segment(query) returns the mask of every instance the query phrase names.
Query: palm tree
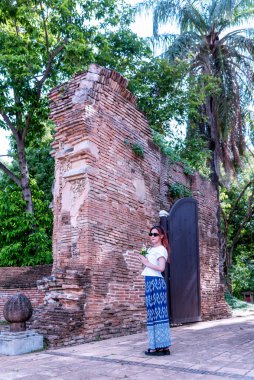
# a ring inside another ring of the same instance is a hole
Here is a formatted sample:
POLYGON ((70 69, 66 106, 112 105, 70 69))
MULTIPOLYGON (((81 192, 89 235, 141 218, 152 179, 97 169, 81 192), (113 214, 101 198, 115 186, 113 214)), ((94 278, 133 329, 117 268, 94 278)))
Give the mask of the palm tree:
MULTIPOLYGON (((245 146, 245 137, 244 114, 247 104, 251 104, 254 84, 254 28, 244 28, 243 25, 254 16, 254 0, 209 0, 205 1, 189 0, 147 0, 139 4, 140 9, 148 8, 153 10, 153 32, 155 41, 164 41, 166 48, 162 56, 174 64, 178 60, 188 60, 190 65, 188 75, 194 75, 200 79, 200 83, 202 87, 202 79, 206 76, 214 78, 218 84, 219 92, 207 95, 205 103, 201 111, 205 117, 205 122, 196 126, 206 139, 212 152, 211 167, 213 175, 212 180, 216 187, 219 198, 219 182, 221 178, 221 169, 223 165, 226 173, 232 173, 241 162, 241 156, 244 152, 245 146), (160 25, 171 23, 176 22, 179 27, 180 33, 159 35, 158 30, 160 25)), ((224 272, 228 275, 227 257, 223 259, 223 255, 221 251, 221 264, 224 268, 224 272)), ((219 238, 222 252, 220 228, 220 206, 218 212, 219 238)))
POLYGON ((221 163, 224 167, 226 173, 233 172, 234 168, 240 165, 242 155, 245 147, 244 128, 244 104, 251 103, 254 78, 254 68, 253 64, 254 50, 254 28, 241 28, 242 24, 254 16, 254 1, 242 0, 213 0, 207 1, 187 0, 160 0, 154 1, 148 0, 139 4, 140 9, 147 7, 153 10, 153 32, 155 41, 164 41, 166 48, 163 56, 173 63, 178 59, 190 60, 190 75, 200 76, 200 82, 202 86, 202 76, 209 76, 218 79, 219 93, 207 96, 202 112, 206 117, 206 121, 202 126, 202 132, 206 137, 212 152, 212 158, 211 163, 213 175, 213 182, 218 185, 218 181, 221 176, 221 163), (160 25, 175 22, 179 25, 180 34, 169 34, 159 35, 158 30, 160 25))

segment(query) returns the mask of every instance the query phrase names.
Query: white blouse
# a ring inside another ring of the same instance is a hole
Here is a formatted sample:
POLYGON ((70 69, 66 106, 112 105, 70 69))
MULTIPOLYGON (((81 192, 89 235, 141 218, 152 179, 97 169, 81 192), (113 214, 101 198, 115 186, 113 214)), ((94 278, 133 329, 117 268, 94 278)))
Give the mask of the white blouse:
MULTIPOLYGON (((148 253, 146 256, 146 257, 151 264, 159 266, 159 261, 157 260, 161 257, 164 257, 167 262, 168 254, 166 249, 163 245, 159 245, 161 246, 153 247, 148 249, 148 253)), ((163 277, 160 271, 155 270, 148 267, 145 267, 145 268, 141 274, 143 276, 148 276, 163 277)))

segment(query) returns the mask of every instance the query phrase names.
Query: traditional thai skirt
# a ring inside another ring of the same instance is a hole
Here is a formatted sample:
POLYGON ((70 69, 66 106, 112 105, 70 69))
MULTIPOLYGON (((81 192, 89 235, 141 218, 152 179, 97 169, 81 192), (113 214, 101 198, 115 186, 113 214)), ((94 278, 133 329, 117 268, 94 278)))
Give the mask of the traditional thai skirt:
POLYGON ((145 279, 145 294, 147 313, 147 326, 149 342, 149 348, 154 349, 165 348, 171 346, 171 342, 169 321, 168 314, 167 301, 166 284, 164 278, 160 277, 146 276, 145 279))

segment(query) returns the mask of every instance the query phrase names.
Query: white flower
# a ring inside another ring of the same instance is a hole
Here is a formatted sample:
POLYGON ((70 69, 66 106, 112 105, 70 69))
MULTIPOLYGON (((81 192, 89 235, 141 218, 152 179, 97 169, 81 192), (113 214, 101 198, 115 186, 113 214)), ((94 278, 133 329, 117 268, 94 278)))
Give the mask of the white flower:
POLYGON ((141 249, 140 253, 142 256, 146 256, 148 252, 147 249, 146 245, 144 243, 141 249))

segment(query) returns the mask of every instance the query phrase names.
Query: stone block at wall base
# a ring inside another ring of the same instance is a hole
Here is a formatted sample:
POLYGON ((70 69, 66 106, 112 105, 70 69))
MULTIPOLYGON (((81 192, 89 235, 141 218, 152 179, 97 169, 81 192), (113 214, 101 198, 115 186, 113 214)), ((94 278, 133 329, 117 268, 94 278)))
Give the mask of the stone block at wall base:
POLYGON ((0 335, 0 354, 13 356, 14 355, 19 355, 36 351, 43 349, 43 336, 35 332, 31 331, 27 331, 25 332, 18 332, 14 333, 8 332, 2 332, 0 335))

